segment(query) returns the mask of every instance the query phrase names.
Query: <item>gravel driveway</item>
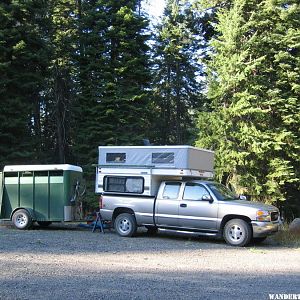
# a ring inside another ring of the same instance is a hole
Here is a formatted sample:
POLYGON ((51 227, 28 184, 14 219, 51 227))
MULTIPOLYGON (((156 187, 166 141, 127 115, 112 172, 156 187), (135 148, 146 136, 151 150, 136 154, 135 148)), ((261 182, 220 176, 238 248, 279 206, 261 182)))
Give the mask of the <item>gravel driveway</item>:
POLYGON ((136 238, 121 238, 112 231, 108 231, 104 234, 70 226, 51 226, 44 230, 37 226, 28 231, 20 231, 7 226, 0 226, 0 299, 269 299, 269 293, 300 294, 300 249, 280 247, 268 240, 259 246, 243 248, 234 248, 220 241, 178 235, 161 232, 153 238, 141 230, 136 238))

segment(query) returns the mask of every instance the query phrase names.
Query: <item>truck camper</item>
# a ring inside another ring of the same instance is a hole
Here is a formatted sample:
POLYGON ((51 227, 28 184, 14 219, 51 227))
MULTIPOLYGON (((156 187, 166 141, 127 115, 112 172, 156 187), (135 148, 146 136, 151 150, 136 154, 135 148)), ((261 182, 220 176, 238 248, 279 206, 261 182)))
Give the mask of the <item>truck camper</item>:
POLYGON ((233 246, 246 246, 250 241, 261 242, 269 235, 274 233, 278 230, 279 220, 279 212, 276 207, 254 202, 246 201, 244 196, 238 196, 221 184, 212 181, 214 156, 213 151, 187 146, 139 146, 108 147, 99 147, 99 158, 96 173, 96 193, 100 194, 100 213, 103 220, 112 223, 117 233, 124 237, 130 237, 135 235, 138 227, 144 226, 152 233, 156 233, 158 229, 186 232, 202 235, 223 237, 227 243, 233 246))

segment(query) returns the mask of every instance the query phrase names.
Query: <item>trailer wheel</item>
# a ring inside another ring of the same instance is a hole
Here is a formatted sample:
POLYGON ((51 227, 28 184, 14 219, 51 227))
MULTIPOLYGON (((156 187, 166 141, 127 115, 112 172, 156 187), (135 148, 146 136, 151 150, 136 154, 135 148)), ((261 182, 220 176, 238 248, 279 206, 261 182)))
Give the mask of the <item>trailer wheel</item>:
POLYGON ((33 222, 31 216, 27 210, 23 209, 20 209, 15 212, 14 213, 12 217, 12 221, 14 225, 17 229, 23 230, 27 229, 31 227, 33 222))
POLYGON ((122 213, 116 217, 114 224, 114 227, 117 232, 120 236, 127 237, 131 237, 135 235, 137 230, 137 226, 135 217, 132 215, 128 213, 122 213))
POLYGON ((53 223, 50 221, 37 221, 38 225, 44 228, 47 227, 53 223))

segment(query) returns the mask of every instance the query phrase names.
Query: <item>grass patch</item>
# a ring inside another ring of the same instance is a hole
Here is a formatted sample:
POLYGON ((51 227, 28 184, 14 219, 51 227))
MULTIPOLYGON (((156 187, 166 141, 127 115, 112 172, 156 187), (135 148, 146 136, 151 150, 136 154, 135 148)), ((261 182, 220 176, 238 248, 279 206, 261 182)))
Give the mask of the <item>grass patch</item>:
POLYGON ((295 247, 300 247, 300 231, 289 231, 288 229, 288 225, 284 225, 282 229, 273 236, 274 241, 275 241, 279 244, 284 246, 295 247))
POLYGON ((249 250, 250 252, 255 253, 261 254, 265 254, 267 253, 263 250, 259 249, 255 247, 251 247, 249 250))

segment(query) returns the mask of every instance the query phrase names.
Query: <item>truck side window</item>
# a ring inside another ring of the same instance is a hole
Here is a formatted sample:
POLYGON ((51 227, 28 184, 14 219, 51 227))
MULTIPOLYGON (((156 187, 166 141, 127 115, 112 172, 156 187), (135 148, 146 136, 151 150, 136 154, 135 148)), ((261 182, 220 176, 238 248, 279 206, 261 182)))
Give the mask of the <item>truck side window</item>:
POLYGON ((201 200, 203 195, 205 194, 209 194, 207 190, 201 185, 194 183, 187 183, 185 187, 183 198, 185 200, 201 200))
POLYGON ((169 183, 165 183, 165 185, 163 193, 163 199, 177 199, 178 197, 181 185, 181 183, 177 182, 167 182, 169 183))

